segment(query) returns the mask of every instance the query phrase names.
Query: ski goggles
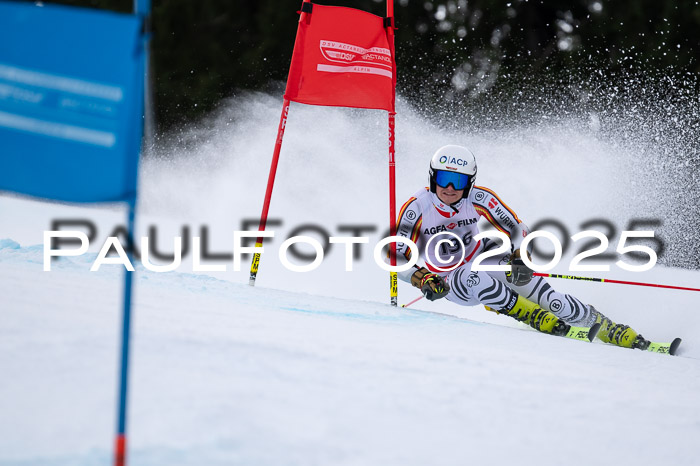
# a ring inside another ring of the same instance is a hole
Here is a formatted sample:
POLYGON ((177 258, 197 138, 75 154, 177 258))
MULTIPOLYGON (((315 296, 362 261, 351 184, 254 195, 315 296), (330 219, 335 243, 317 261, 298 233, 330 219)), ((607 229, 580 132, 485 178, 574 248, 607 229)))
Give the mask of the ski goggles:
POLYGON ((446 171, 442 170, 437 170, 435 177, 435 181, 437 185, 443 188, 447 188, 451 184, 453 185, 453 189, 457 190, 461 190, 466 188, 469 184, 470 180, 470 176, 468 175, 455 172, 446 171))

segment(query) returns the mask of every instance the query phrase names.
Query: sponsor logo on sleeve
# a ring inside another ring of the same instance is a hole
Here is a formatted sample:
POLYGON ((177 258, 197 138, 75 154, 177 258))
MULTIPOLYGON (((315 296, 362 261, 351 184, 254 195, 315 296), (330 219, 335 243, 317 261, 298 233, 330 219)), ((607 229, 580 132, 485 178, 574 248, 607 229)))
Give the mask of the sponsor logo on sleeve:
POLYGON ((503 225, 512 230, 515 226, 514 222, 512 221, 509 213, 505 210, 500 207, 496 207, 495 211, 496 217, 500 220, 503 225))

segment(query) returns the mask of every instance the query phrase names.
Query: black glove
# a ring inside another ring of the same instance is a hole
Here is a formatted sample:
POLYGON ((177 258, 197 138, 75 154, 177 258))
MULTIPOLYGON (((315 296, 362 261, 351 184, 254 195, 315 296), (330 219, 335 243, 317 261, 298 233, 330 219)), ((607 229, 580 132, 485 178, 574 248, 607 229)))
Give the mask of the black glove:
POLYGON ((528 267, 524 263, 521 257, 520 251, 518 248, 511 256, 509 262, 511 266, 511 272, 506 272, 506 280, 516 286, 523 286, 528 284, 532 280, 534 272, 528 267))
POLYGON ((429 272, 426 268, 420 268, 411 276, 411 282, 415 287, 419 288, 425 297, 429 300, 433 301, 445 297, 448 293, 450 288, 443 277, 437 274, 429 272))

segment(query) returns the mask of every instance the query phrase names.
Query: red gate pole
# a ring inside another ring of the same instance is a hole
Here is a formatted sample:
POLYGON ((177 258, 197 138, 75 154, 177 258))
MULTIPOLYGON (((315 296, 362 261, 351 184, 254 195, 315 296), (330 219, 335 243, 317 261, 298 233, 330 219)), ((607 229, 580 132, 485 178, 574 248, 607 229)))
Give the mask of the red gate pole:
MULTIPOLYGON (((268 182, 262 211, 258 231, 265 231, 271 197, 275 179, 285 128, 289 111, 290 101, 285 98, 284 101, 278 131, 268 178, 268 182)), ((249 285, 254 286, 259 266, 260 256, 260 252, 255 252, 253 258, 250 273, 249 285)), ((257 238, 255 246, 257 248, 262 247, 263 236, 257 238)))
MULTIPOLYGON (((392 109, 389 113, 388 117, 389 137, 389 189, 390 233, 391 236, 396 236, 396 204, 395 181, 395 100, 396 76, 395 43, 394 24, 394 9, 393 0, 387 0, 387 24, 386 22, 387 35, 392 58, 392 109)), ((393 271, 390 274, 390 300, 391 306, 397 307, 398 283, 397 272, 393 271)), ((390 243, 390 263, 392 267, 396 267, 396 242, 390 243)))

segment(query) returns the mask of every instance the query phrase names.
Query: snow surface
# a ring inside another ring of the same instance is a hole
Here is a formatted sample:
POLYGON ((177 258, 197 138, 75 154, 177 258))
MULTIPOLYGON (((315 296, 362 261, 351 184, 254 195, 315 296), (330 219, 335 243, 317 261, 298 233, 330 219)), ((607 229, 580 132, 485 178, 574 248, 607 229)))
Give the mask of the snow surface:
MULTIPOLYGON (((275 257, 278 246, 297 224, 318 223, 337 236, 339 224, 376 224, 370 245, 380 238, 388 222, 384 138, 386 134, 386 113, 292 106, 270 214, 284 221, 263 257, 257 288, 247 286, 247 261, 240 272, 229 271, 205 274, 187 273, 191 258, 175 273, 136 272, 129 416, 129 460, 132 465, 260 465, 593 464, 698 464, 700 424, 700 348, 695 341, 700 329, 697 293, 584 282, 550 282, 657 341, 684 338, 678 358, 628 350, 598 343, 590 344, 543 335, 477 307, 462 308, 448 302, 419 302, 409 310, 387 306, 387 274, 371 262, 369 246, 353 272, 343 272, 344 253, 337 246, 317 271, 303 274, 286 271, 275 257), (307 121, 315 121, 314 132, 307 131, 307 121)), ((110 464, 115 423, 122 270, 113 264, 88 272, 105 236, 125 219, 122 207, 86 207, 41 203, 5 195, 0 200, 0 464, 110 464), (42 234, 56 218, 89 218, 98 226, 98 238, 85 256, 56 260, 52 272, 43 272, 42 234)), ((575 233, 580 224, 592 218, 612 218, 622 230, 631 218, 656 211, 650 203, 656 188, 622 176, 631 160, 590 131, 571 122, 474 135, 436 128, 405 107, 397 115, 398 195, 400 203, 425 183, 427 158, 441 143, 459 143, 473 146, 479 160, 479 183, 493 188, 526 222, 549 216, 562 220, 575 233), (582 177, 593 163, 598 169, 596 178, 582 177)), ((205 129, 191 129, 143 161, 137 235, 145 234, 149 225, 156 225, 163 251, 182 225, 209 226, 213 251, 231 252, 232 232, 241 229, 241 219, 258 217, 281 103, 271 96, 257 95, 239 99, 205 129)), ((700 272, 658 266, 646 273, 625 272, 613 265, 609 273, 589 273, 615 279, 700 287, 700 272)), ((418 294, 402 282, 398 293, 403 304, 418 294)), ((566 273, 570 253, 553 273, 566 273)))

